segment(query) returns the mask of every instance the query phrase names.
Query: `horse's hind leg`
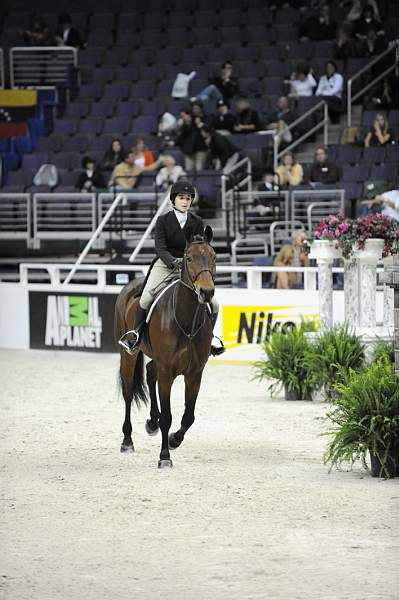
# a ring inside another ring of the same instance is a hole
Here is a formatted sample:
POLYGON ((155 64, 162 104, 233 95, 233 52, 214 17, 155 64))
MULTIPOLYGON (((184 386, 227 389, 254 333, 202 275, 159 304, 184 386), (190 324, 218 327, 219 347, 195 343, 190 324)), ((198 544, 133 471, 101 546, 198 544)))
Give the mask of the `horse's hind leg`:
POLYGON ((150 408, 150 419, 147 420, 145 427, 148 434, 152 436, 157 434, 159 430, 159 420, 160 414, 158 406, 157 396, 156 389, 156 384, 157 378, 156 367, 154 361, 150 361, 146 367, 146 378, 150 396, 151 403, 150 408))
POLYGON ((131 406, 133 398, 133 377, 136 360, 136 355, 131 356, 124 352, 121 353, 120 372, 120 377, 123 396, 125 404, 125 416, 122 429, 124 436, 120 451, 123 452, 134 452, 134 447, 132 437, 131 410, 131 406))
POLYGON ((197 373, 191 376, 185 376, 185 408, 181 423, 181 428, 177 431, 169 435, 169 446, 173 449, 177 448, 182 442, 188 429, 189 429, 194 422, 195 418, 194 414, 196 402, 201 384, 202 372, 201 373, 197 373))

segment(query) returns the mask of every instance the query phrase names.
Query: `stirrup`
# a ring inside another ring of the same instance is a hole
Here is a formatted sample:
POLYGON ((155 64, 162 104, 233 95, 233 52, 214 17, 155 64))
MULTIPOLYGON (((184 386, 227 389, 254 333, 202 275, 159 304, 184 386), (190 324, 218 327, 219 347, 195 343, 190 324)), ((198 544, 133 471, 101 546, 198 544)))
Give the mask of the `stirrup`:
POLYGON ((221 345, 220 347, 212 345, 211 346, 210 354, 213 356, 218 356, 222 354, 226 351, 226 349, 222 341, 218 336, 213 336, 216 337, 218 339, 221 345))
POLYGON ((139 350, 139 346, 140 338, 139 333, 135 330, 128 331, 118 340, 118 344, 124 348, 128 354, 133 355, 139 350), (135 337, 131 340, 127 339, 127 336, 131 334, 135 337))

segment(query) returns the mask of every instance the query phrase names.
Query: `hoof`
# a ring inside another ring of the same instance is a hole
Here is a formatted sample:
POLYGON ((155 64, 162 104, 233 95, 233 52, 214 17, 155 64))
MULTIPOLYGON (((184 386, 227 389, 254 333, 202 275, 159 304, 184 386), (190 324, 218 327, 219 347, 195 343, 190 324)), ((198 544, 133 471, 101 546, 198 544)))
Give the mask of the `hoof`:
POLYGON ((121 453, 125 453, 129 452, 133 453, 135 450, 133 444, 126 444, 122 443, 120 450, 121 453))
POLYGON ((180 446, 181 442, 177 442, 174 436, 174 434, 170 434, 168 439, 169 443, 169 448, 173 450, 178 448, 180 446))
POLYGON ((157 435, 159 431, 159 427, 155 428, 157 429, 152 429, 149 424, 151 420, 147 420, 145 424, 145 429, 147 433, 149 436, 153 436, 157 435))
POLYGON ((172 468, 173 466, 172 460, 168 459, 160 459, 158 463, 158 467, 159 469, 166 468, 172 468))

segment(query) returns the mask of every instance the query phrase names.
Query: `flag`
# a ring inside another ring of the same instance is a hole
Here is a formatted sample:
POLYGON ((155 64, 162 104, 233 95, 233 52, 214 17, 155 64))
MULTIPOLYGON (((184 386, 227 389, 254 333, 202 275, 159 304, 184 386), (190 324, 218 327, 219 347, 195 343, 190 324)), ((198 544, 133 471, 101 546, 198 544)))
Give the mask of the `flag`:
POLYGON ((29 135, 27 119, 35 117, 38 97, 37 90, 12 90, 0 90, 0 138, 6 138, 18 136, 25 136, 29 135))

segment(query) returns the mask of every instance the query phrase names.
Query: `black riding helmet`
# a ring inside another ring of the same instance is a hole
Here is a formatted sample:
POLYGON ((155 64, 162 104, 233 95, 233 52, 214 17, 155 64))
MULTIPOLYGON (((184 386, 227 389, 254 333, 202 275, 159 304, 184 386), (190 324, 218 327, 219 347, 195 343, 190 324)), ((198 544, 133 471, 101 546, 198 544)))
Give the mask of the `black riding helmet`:
POLYGON ((172 205, 174 205, 176 196, 179 194, 186 194, 190 195, 192 200, 193 205, 196 195, 196 190, 194 186, 190 182, 186 180, 179 180, 171 187, 170 198, 172 205))

